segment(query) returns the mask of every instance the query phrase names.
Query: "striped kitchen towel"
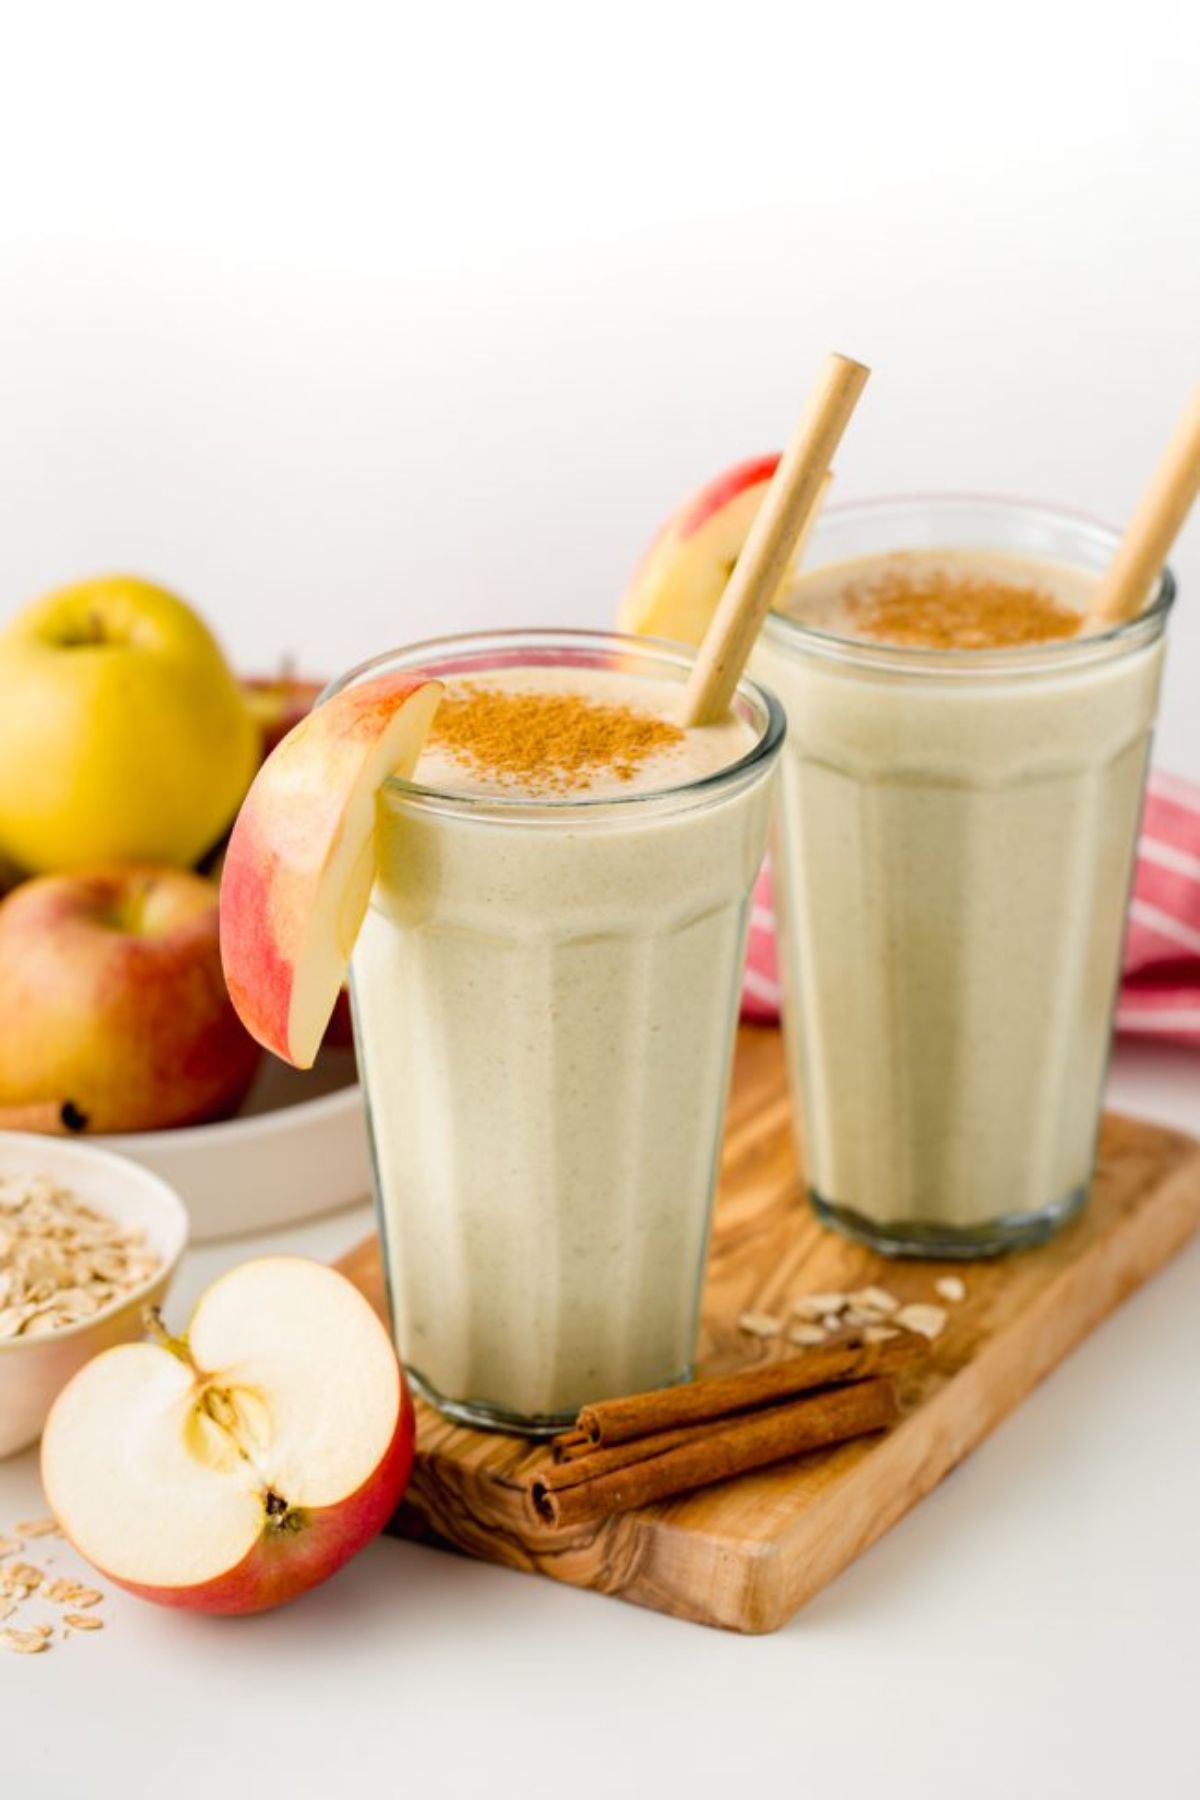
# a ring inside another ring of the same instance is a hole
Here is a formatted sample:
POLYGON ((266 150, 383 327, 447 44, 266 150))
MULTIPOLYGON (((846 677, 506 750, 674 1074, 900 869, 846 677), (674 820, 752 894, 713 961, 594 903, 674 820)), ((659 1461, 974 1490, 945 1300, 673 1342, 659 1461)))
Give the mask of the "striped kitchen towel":
MULTIPOLYGON (((1200 787, 1166 774, 1152 773, 1148 786, 1125 948, 1116 1026, 1121 1033, 1200 1046, 1200 787)), ((778 1019, 780 999, 769 869, 763 868, 754 898, 742 1008, 744 1019, 770 1023, 778 1019)))

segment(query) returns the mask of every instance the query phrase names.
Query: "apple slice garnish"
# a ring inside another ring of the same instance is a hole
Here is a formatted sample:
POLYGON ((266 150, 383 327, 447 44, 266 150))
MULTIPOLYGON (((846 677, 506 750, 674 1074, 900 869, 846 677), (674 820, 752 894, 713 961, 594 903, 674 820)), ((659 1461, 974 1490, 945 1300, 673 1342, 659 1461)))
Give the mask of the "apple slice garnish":
POLYGON ((657 636, 697 645, 702 639, 777 466, 777 453, 741 462, 704 485, 668 518, 636 569, 618 610, 618 628, 631 634, 657 636))
POLYGON ((221 873, 221 950, 226 981, 237 1012, 254 1038, 281 1058, 303 1069, 312 1065, 345 978, 348 961, 366 911, 375 871, 374 828, 376 794, 388 776, 412 774, 443 688, 439 681, 385 674, 341 690, 300 721, 275 748, 257 773, 234 825, 221 873))
POLYGON ((42 1443, 42 1478, 50 1506, 68 1539, 105 1577, 145 1598, 180 1608, 217 1613, 252 1613, 293 1598, 333 1573, 383 1527, 400 1501, 412 1466, 414 1413, 391 1341, 371 1307, 344 1277, 322 1264, 290 1256, 243 1263, 200 1296, 187 1338, 121 1345, 94 1358, 68 1383, 53 1406, 42 1443))

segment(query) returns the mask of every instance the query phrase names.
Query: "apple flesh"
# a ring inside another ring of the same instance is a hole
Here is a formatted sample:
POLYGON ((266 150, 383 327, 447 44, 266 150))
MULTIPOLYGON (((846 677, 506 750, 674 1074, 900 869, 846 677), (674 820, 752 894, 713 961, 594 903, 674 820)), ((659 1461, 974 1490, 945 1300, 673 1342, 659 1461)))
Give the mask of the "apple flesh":
POLYGON ((0 902, 0 1108, 43 1102, 71 1103, 93 1132, 147 1131, 209 1120, 234 1111, 252 1081, 262 1053, 235 1016, 220 963, 217 889, 200 875, 168 868, 121 865, 28 880, 0 902))
POLYGON ((618 628, 631 634, 656 636, 699 645, 738 557, 778 463, 777 453, 741 462, 704 485, 669 517, 635 571, 618 611, 618 628))
POLYGON ((52 593, 21 612, 0 636, 0 850, 24 872, 53 872, 118 860, 190 867, 222 836, 243 797, 259 759, 259 735, 238 682, 205 624, 179 597, 132 575, 95 578, 52 593))
POLYGON ((374 829, 376 794, 390 774, 411 775, 441 695, 441 683, 411 676, 382 675, 340 690, 296 725, 261 766, 237 818, 224 859, 221 882, 221 951, 230 995, 245 1026, 260 1043, 297 1067, 310 1068, 344 984, 347 964, 366 911, 375 871, 374 829))
POLYGON ((105 1577, 143 1598, 182 1609, 225 1614, 252 1613, 289 1601, 334 1573, 380 1531, 399 1504, 411 1471, 414 1448, 413 1408, 392 1344, 369 1304, 345 1278, 325 1265, 289 1256, 244 1263, 218 1280, 198 1301, 186 1340, 169 1338, 112 1348, 85 1366, 58 1396, 44 1431, 41 1456, 43 1483, 51 1509, 70 1542, 105 1577))

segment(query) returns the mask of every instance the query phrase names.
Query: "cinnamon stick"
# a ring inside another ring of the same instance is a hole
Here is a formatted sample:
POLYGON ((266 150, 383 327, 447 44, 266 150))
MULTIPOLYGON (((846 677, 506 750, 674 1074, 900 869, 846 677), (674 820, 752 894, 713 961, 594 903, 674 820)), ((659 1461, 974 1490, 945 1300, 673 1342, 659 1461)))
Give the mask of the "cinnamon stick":
POLYGON ((47 1100, 13 1104, 0 1107, 0 1130, 26 1131, 49 1135, 76 1135, 86 1130, 89 1121, 86 1115, 70 1100, 47 1100))
POLYGON ((909 1333, 876 1345, 855 1339, 809 1348, 800 1354, 715 1377, 586 1406, 579 1413, 575 1430, 556 1439, 556 1452, 567 1460, 603 1445, 624 1443, 650 1434, 750 1410, 835 1383, 901 1372, 923 1358, 929 1348, 924 1340, 909 1333))
POLYGON ((882 1430, 895 1420, 899 1409, 893 1381, 875 1377, 811 1393, 787 1403, 729 1419, 663 1432, 628 1445, 605 1447, 593 1455, 546 1466, 535 1471, 527 1494, 533 1515, 542 1527, 567 1529, 700 1488, 801 1454, 882 1430))

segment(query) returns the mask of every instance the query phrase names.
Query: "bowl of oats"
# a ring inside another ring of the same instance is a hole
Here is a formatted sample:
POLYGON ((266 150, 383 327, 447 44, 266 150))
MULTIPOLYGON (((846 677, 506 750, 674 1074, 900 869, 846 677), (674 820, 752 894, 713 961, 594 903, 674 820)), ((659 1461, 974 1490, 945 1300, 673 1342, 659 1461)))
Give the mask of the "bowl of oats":
POLYGON ((37 1439, 54 1398, 74 1373, 102 1349, 143 1336, 143 1309, 162 1300, 187 1241, 187 1214, 175 1190, 158 1176, 120 1156, 87 1143, 0 1130, 0 1459, 27 1447, 37 1439))

